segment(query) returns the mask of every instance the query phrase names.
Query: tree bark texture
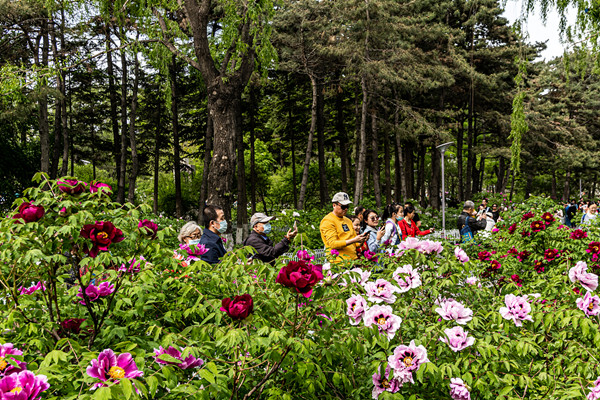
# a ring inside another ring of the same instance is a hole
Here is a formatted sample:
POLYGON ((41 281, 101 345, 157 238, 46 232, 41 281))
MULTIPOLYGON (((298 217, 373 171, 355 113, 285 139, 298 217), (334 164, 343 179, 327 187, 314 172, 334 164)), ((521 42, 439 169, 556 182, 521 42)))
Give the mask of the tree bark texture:
POLYGON ((358 161, 356 169, 356 174, 354 196, 354 204, 358 205, 362 202, 364 187, 364 175, 365 169, 367 148, 366 133, 366 125, 368 101, 367 85, 365 75, 361 79, 362 101, 360 127, 358 140, 360 144, 358 150, 358 161))
POLYGON ((131 169, 129 177, 128 202, 133 203, 135 196, 136 181, 139 171, 139 160, 137 152, 136 127, 136 122, 138 99, 139 73, 139 61, 137 51, 134 55, 134 80, 132 92, 131 108, 129 126, 129 137, 131 153, 131 169))
POLYGON ((340 84, 336 92, 336 127, 339 137, 339 146, 341 165, 341 191, 348 193, 348 180, 349 176, 348 171, 348 154, 347 135, 345 129, 344 119, 343 90, 340 84))
MULTIPOLYGON (((200 192, 199 209, 198 222, 204 225, 204 221, 202 220, 203 210, 206 204, 208 197, 208 176, 210 169, 210 165, 212 157, 213 139, 214 135, 213 126, 213 121, 209 114, 207 118, 207 126, 205 136, 205 144, 203 166, 203 173, 201 187, 200 192)), ((207 104, 207 109, 211 109, 210 108, 207 104)))
POLYGON ((115 165, 116 177, 117 183, 120 179, 120 175, 121 171, 120 166, 121 162, 120 151, 120 138, 117 111, 117 95, 115 81, 114 69, 112 57, 111 40, 111 24, 106 23, 105 27, 107 63, 108 86, 110 105, 110 115, 113 137, 113 154, 115 165))
MULTIPOLYGON (((181 166, 180 151, 178 117, 178 98, 177 75, 177 61, 174 55, 169 69, 171 89, 171 110, 172 124, 173 146, 174 163, 173 168, 175 188, 175 207, 176 217, 179 218, 183 216, 183 209, 181 191, 181 166)), ((231 144, 233 147, 233 139, 231 144)))
MULTIPOLYGON (((120 155, 120 172, 118 181, 117 202, 124 204, 125 200, 125 183, 126 179, 128 130, 127 125, 127 82, 128 78, 127 69, 127 59, 125 49, 120 49, 121 65, 121 132, 120 155)), ((119 35, 122 43, 126 40, 126 36, 122 27, 119 35)))
POLYGON ((312 91, 311 120, 311 124, 308 138, 307 147, 303 169, 300 191, 298 202, 298 209, 302 210, 305 205, 306 192, 308 183, 310 162, 312 155, 312 150, 314 135, 316 128, 316 120, 318 96, 318 87, 316 77, 310 76, 312 91))
MULTIPOLYGON (((41 161, 41 172, 50 173, 50 164, 49 155, 50 151, 49 146, 48 106, 47 91, 47 87, 45 79, 39 89, 41 93, 38 102, 38 125, 40 137, 41 161)), ((41 32, 42 48, 41 46, 42 54, 41 65, 44 69, 48 67, 49 49, 48 20, 43 18, 41 32)), ((37 53, 40 49, 36 49, 36 59, 40 59, 37 53)), ((39 64, 38 60, 36 60, 36 64, 39 64)))
POLYGON ((319 176, 319 183, 320 181, 319 190, 321 207, 324 207, 330 199, 329 198, 327 183, 327 173, 325 159, 325 148, 324 125, 324 88, 322 80, 318 77, 317 86, 317 98, 316 121, 317 134, 318 154, 319 176))
POLYGON ((375 200, 377 208, 381 208, 381 193, 380 178, 379 151, 379 142, 377 124, 377 114, 375 110, 371 113, 371 138, 372 160, 371 164, 372 168, 373 186, 375 200))
MULTIPOLYGON (((250 136, 250 165, 251 203, 251 210, 252 214, 256 213, 256 176, 255 153, 255 138, 256 122, 257 102, 255 94, 253 87, 250 93, 250 136)), ((287 96, 289 97, 289 90, 287 96)))

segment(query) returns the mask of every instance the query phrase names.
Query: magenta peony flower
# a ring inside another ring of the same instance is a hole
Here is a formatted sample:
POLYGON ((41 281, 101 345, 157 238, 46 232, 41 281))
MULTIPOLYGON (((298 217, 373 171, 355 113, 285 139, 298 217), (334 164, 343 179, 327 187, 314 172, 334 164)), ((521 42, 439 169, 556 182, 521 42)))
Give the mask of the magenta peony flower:
POLYGON ((97 359, 92 360, 86 371, 89 376, 100 380, 101 382, 97 383, 92 386, 92 390, 104 386, 109 386, 104 382, 112 382, 119 383, 119 380, 125 378, 131 379, 143 376, 143 372, 138 369, 130 353, 123 353, 116 356, 112 349, 104 349, 99 355, 97 359))
POLYGON ((545 271, 545 265, 543 261, 539 260, 535 260, 534 263, 534 267, 537 273, 541 273, 545 271))
MULTIPOLYGON (((106 297, 113 293, 115 289, 114 285, 107 282, 103 282, 98 286, 90 283, 86 288, 85 292, 90 301, 90 302, 94 302, 101 297, 106 297)), ((83 299, 79 303, 85 306, 85 300, 80 286, 79 288, 79 292, 76 296, 83 299)))
POLYGON ((313 260, 314 260, 314 256, 310 256, 310 255, 307 250, 300 250, 297 252, 297 256, 298 260, 301 260, 309 262, 313 260))
POLYGON ((378 327, 380 333, 386 333, 390 340, 394 338, 396 332, 399 328, 402 320, 399 316, 394 315, 391 307, 386 305, 375 305, 367 310, 364 316, 364 324, 368 327, 374 325, 378 327))
POLYGON ((488 268, 488 270, 492 271, 496 271, 500 269, 501 269, 501 264, 500 262, 496 260, 492 260, 490 263, 490 265, 488 268))
POLYGON ((210 249, 206 248, 204 244, 191 245, 185 244, 180 244, 180 249, 185 251, 187 254, 189 262, 190 261, 196 261, 200 260, 200 256, 208 252, 209 250, 210 249))
POLYGON ((153 240, 156 238, 157 233, 158 229, 158 225, 152 221, 151 221, 147 219, 143 219, 145 220, 141 220, 138 224, 138 228, 140 232, 153 240))
POLYGON ((390 373, 391 369, 389 365, 386 368, 384 376, 381 373, 381 366, 378 367, 378 371, 372 377, 374 387, 372 393, 372 398, 377 399, 381 393, 386 391, 391 393, 395 393, 399 391, 400 387, 402 387, 404 383, 410 382, 413 383, 412 374, 410 373, 398 374, 394 374, 394 377, 390 379, 390 373))
POLYGON ((276 279, 276 282, 281 284, 286 287, 294 287, 297 292, 307 298, 311 296, 314 285, 323 279, 322 266, 309 264, 305 261, 297 261, 299 262, 290 261, 287 265, 280 270, 276 279))
POLYGON ((134 274, 140 272, 142 268, 142 264, 146 265, 146 261, 144 256, 140 256, 139 259, 135 258, 135 257, 131 259, 128 265, 122 263, 120 267, 119 267, 118 271, 134 274))
POLYGON ((448 320, 454 320, 459 324, 463 325, 472 320, 473 313, 471 309, 465 308, 463 304, 454 300, 444 300, 439 308, 435 310, 443 319, 448 320))
POLYGON ((392 304, 396 301, 396 297, 393 293, 399 292, 399 289, 386 280, 382 279, 378 279, 374 282, 369 282, 364 286, 366 292, 368 296, 368 300, 377 303, 385 302, 386 303, 392 304))
POLYGON ((461 248, 457 246, 454 250, 454 254, 455 256, 460 262, 465 263, 469 261, 469 258, 465 251, 461 248))
POLYGON ((581 229, 576 229, 571 232, 570 237, 571 239, 575 239, 575 240, 579 239, 583 239, 588 237, 587 233, 581 229))
POLYGON ((478 253, 478 259, 481 261, 490 261, 490 257, 493 255, 488 251, 482 251, 478 253))
POLYGON ((13 343, 7 343, 0 346, 0 377, 3 376, 19 373, 24 370, 25 370, 27 363, 23 361, 18 360, 9 356, 13 355, 20 356, 24 354, 21 350, 14 348, 13 343), (7 362, 6 359, 9 359, 15 362, 17 365, 16 367, 7 362))
POLYGON ((585 289, 589 291, 594 291, 598 286, 598 276, 592 273, 587 272, 587 263, 583 261, 578 261, 576 265, 569 270, 569 279, 574 283, 580 282, 585 289))
POLYGON ((596 316, 600 314, 600 297, 591 295, 591 292, 586 292, 585 296, 576 300, 577 307, 581 310, 588 316, 596 316))
POLYGON ((451 378, 450 389, 450 395, 453 400, 471 400, 470 394, 469 387, 464 383, 462 379, 458 378, 451 378))
POLYGON ((60 321, 60 326, 66 331, 76 334, 80 334, 80 328, 81 324, 85 321, 85 319, 75 318, 70 318, 72 319, 67 319, 61 322, 60 321))
POLYGON ((468 332, 464 331, 461 326, 455 326, 457 327, 449 328, 444 330, 445 337, 440 337, 439 340, 445 343, 447 343, 452 351, 457 352, 462 350, 470 346, 475 342, 475 338, 468 336, 468 332))
POLYGON ((535 232, 539 232, 546 229, 546 224, 545 222, 540 220, 541 221, 535 221, 531 222, 530 226, 532 231, 535 232))
POLYGON ((220 310, 226 313, 230 317, 235 320, 241 320, 247 318, 253 310, 253 300, 250 294, 245 294, 240 296, 235 296, 232 298, 224 298, 222 301, 222 307, 220 307, 220 310))
POLYGON ((191 368, 198 368, 204 364, 203 360, 190 355, 184 359, 182 359, 181 352, 170 345, 166 351, 161 345, 158 349, 154 349, 155 357, 155 361, 158 363, 168 365, 175 365, 183 370, 191 368), (162 354, 167 354, 178 360, 179 362, 174 362, 161 360, 159 357, 162 354))
POLYGON ((394 374, 405 371, 411 373, 419 369, 422 364, 429 362, 426 349, 423 345, 416 346, 413 339, 408 346, 404 345, 400 345, 394 349, 393 354, 388 357, 388 363, 394 370, 394 374))
POLYGON ((556 249, 546 249, 544 253, 544 259, 549 262, 554 260, 558 258, 560 256, 560 252, 556 249))
POLYGON ((362 256, 367 260, 376 263, 378 262, 378 256, 373 252, 369 250, 365 250, 362 252, 362 256))
POLYGON ((331 252, 331 255, 336 257, 339 256, 339 251, 335 249, 331 249, 330 254, 331 252))
POLYGON ((517 256, 518 261, 521 262, 525 261, 531 254, 529 251, 525 250, 523 251, 518 253, 517 256))
POLYGON ((0 380, 0 399, 5 400, 36 400, 40 394, 42 392, 46 391, 50 386, 45 375, 36 375, 32 372, 25 370, 18 373, 5 376, 5 377, 0 380))
POLYGON ((517 274, 513 274, 512 276, 511 274, 511 279, 518 287, 522 287, 523 281, 517 274))
POLYGON ((513 224, 511 224, 508 229, 508 233, 512 235, 516 230, 517 228, 517 224, 515 223, 513 224))
POLYGON ((395 270, 393 274, 393 278, 397 283, 399 292, 402 293, 406 292, 409 290, 420 286, 422 282, 421 281, 420 276, 417 271, 413 269, 412 265, 406 264, 405 266, 399 267, 395 270))
POLYGON ((83 182, 76 180, 69 179, 65 179, 65 180, 57 182, 58 187, 61 192, 73 195, 77 195, 82 193, 84 191, 86 184, 83 182))
POLYGON ((90 184, 90 192, 92 193, 101 192, 99 193, 105 194, 109 196, 112 195, 112 188, 110 185, 100 182, 96 181, 92 181, 90 184))
POLYGON ((22 286, 18 289, 20 294, 23 295, 30 295, 39 290, 45 291, 46 289, 44 284, 45 283, 40 281, 35 284, 27 288, 25 288, 22 286))
POLYGON ((90 257, 94 258, 98 255, 99 251, 108 251, 108 247, 113 243, 117 243, 124 240, 123 232, 108 221, 103 221, 90 224, 84 225, 80 232, 81 236, 92 241, 93 245, 92 249, 88 252, 90 257))
POLYGON ((530 219, 534 217, 534 213, 532 212, 528 212, 523 215, 521 220, 524 221, 530 219))
POLYGON ((513 320, 516 326, 522 326, 522 321, 533 321, 533 317, 528 313, 531 312, 531 306, 528 301, 528 295, 520 296, 516 296, 512 294, 506 294, 505 297, 505 303, 506 307, 502 307, 498 310, 503 318, 509 320, 513 320))
POLYGON ((358 295, 354 295, 346 300, 347 306, 347 314, 349 317, 351 325, 358 325, 362 320, 365 313, 368 309, 368 306, 366 301, 362 296, 358 295))
POLYGON ((18 209, 18 213, 11 218, 16 219, 24 219, 25 223, 36 222, 40 220, 44 216, 45 210, 43 206, 37 206, 31 203, 27 202, 22 202, 18 209))

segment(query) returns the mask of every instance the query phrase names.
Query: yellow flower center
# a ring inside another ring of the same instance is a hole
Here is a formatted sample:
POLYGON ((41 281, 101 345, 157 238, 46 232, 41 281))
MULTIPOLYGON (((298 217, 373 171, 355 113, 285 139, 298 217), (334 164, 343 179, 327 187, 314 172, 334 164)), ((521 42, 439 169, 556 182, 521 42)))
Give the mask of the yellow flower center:
POLYGON ((390 385, 388 380, 384 378, 382 382, 381 383, 382 387, 386 389, 390 388, 390 385))
POLYGON ((377 319, 377 323, 380 325, 382 325, 386 323, 386 319, 385 317, 381 317, 377 319))
POLYGON ((377 288, 378 294, 380 294, 384 289, 384 287, 380 286, 377 288))
POLYGON ((594 306, 594 303, 590 303, 588 306, 588 308, 589 310, 593 310, 594 306))
POLYGON ((12 393, 18 394, 23 390, 22 387, 18 386, 19 387, 16 387, 9 392, 12 393))
POLYGON ((97 234, 97 238, 102 239, 106 239, 108 236, 108 234, 104 232, 101 232, 97 234))
POLYGON ((123 368, 116 366, 114 366, 110 368, 109 372, 109 376, 114 379, 121 379, 125 377, 125 372, 123 368))
POLYGON ((6 362, 4 357, 0 357, 0 371, 5 369, 7 367, 8 363, 6 362))
POLYGON ((403 364, 404 363, 406 367, 408 367, 412 365, 413 359, 412 357, 407 357, 403 360, 403 364))
POLYGON ((353 304, 351 310, 354 311, 355 311, 356 307, 356 304, 353 304))

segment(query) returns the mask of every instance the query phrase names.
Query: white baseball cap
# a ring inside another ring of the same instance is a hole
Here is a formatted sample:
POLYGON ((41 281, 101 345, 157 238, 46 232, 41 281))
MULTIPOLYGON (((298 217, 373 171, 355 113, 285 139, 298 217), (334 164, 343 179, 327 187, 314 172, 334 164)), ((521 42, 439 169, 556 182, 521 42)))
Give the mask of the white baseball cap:
POLYGON ((352 203, 347 193, 343 192, 338 192, 333 196, 332 203, 336 202, 341 204, 342 205, 347 205, 352 203))

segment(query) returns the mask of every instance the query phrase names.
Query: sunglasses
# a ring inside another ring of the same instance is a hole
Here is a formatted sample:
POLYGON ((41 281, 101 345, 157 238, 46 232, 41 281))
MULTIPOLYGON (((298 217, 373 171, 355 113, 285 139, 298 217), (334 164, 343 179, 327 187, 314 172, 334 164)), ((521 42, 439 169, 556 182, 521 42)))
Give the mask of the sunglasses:
POLYGON ((349 205, 342 205, 339 203, 335 203, 343 210, 347 210, 349 207, 349 205))

